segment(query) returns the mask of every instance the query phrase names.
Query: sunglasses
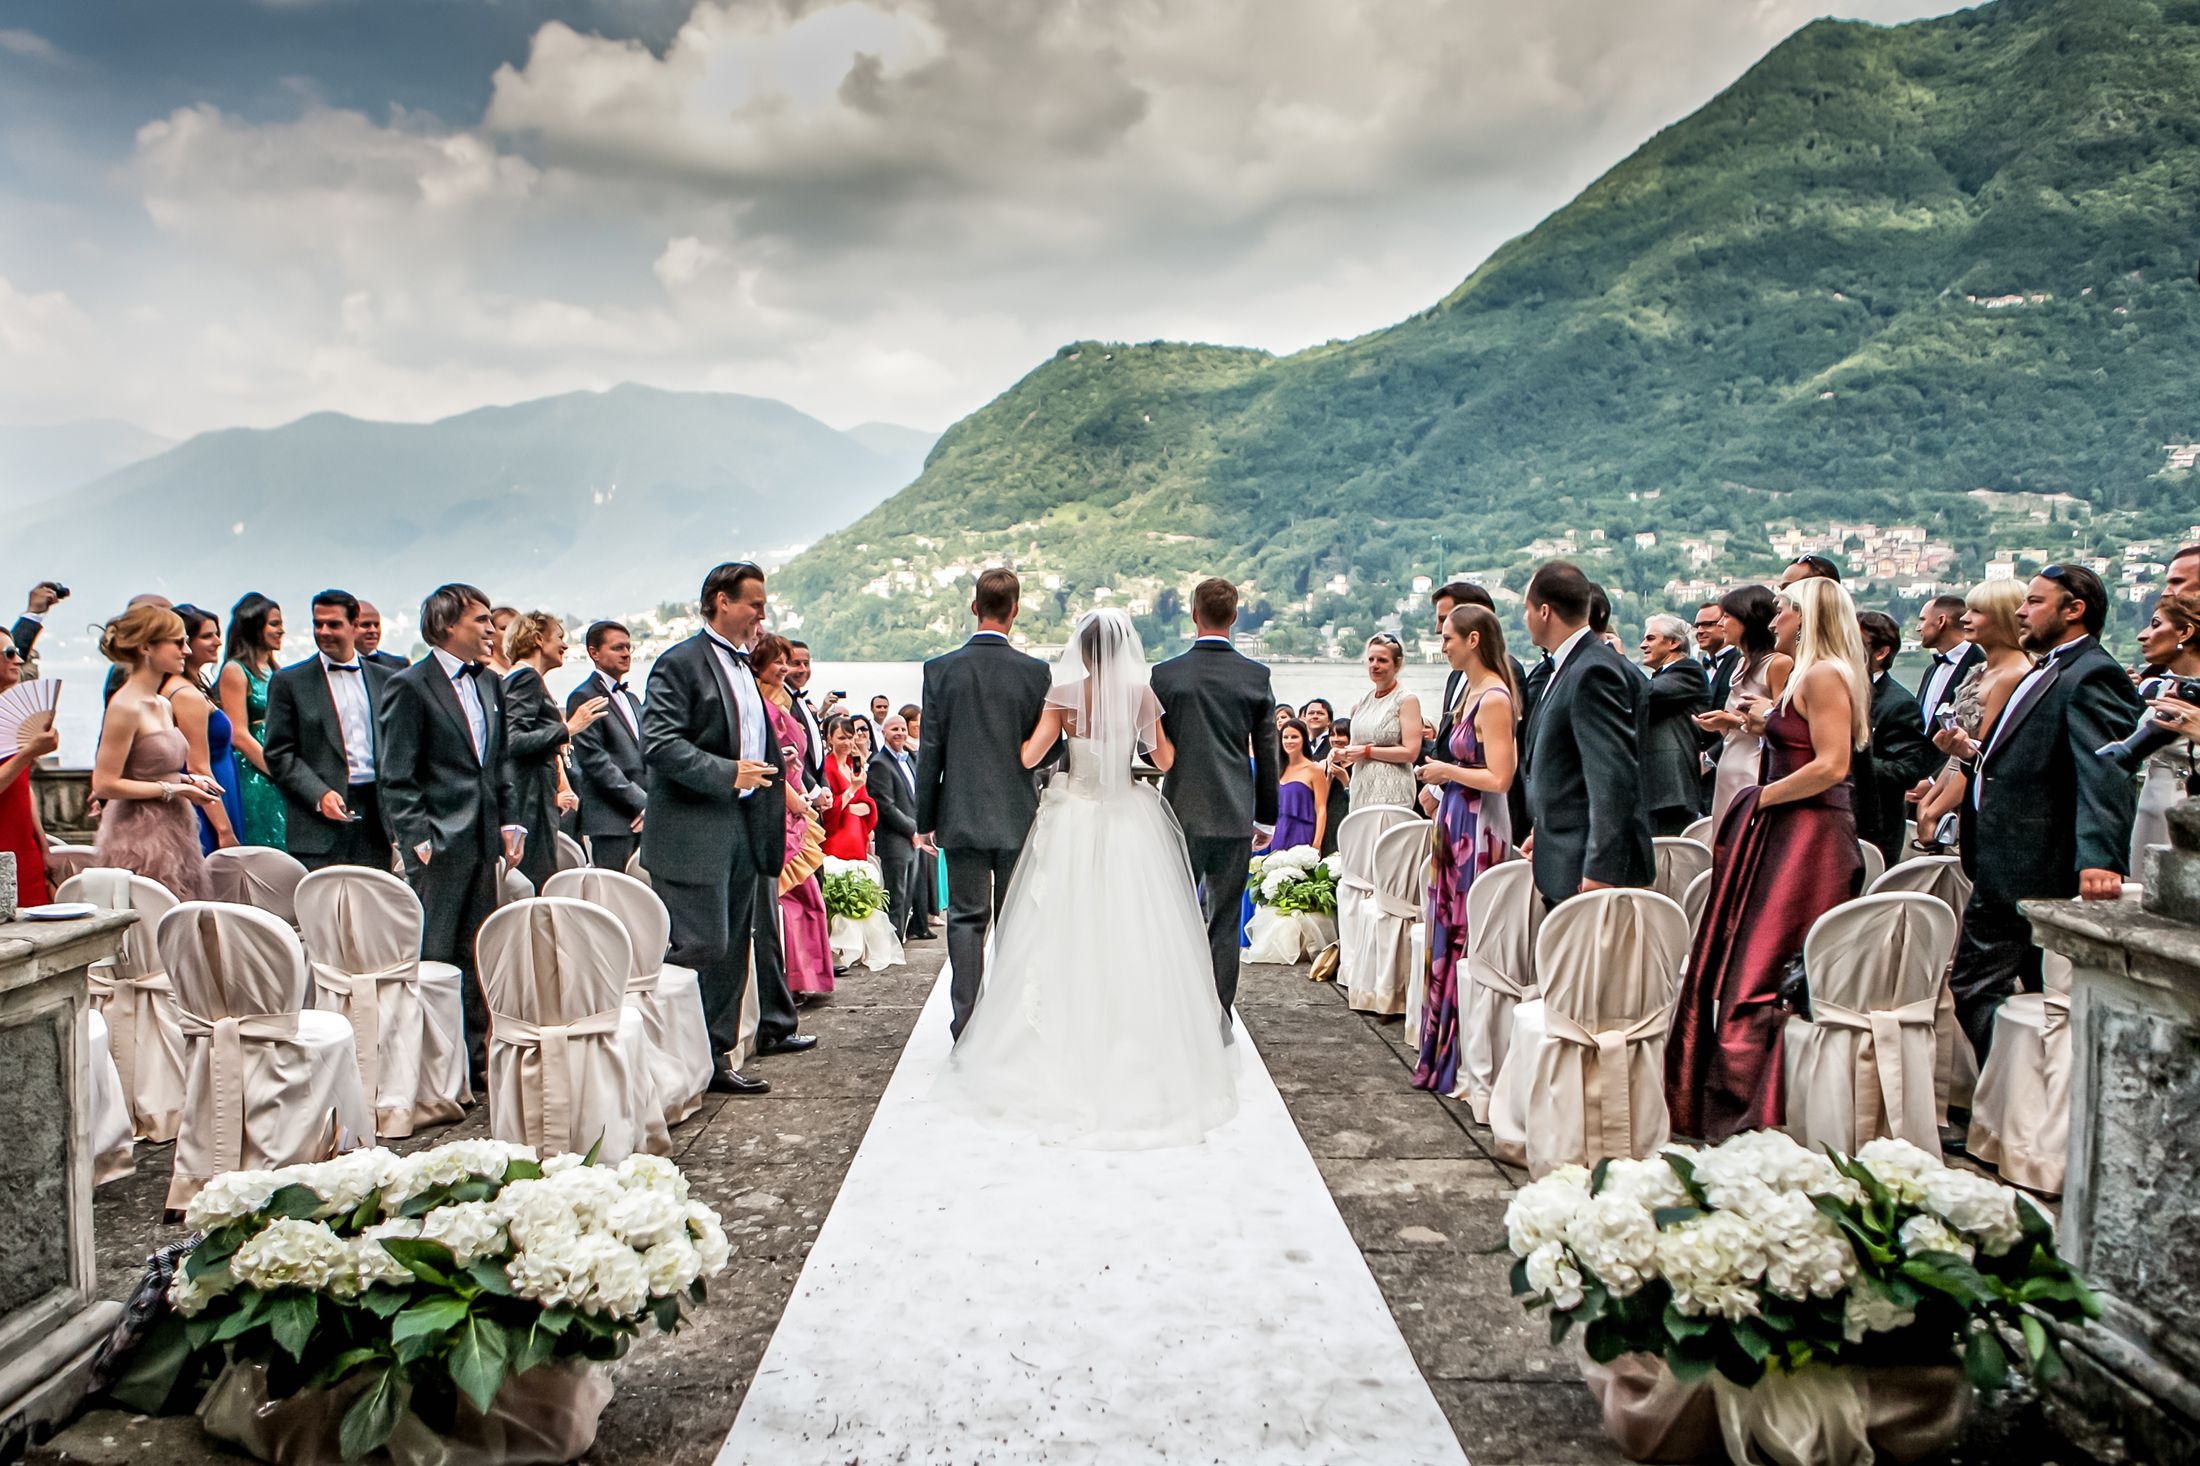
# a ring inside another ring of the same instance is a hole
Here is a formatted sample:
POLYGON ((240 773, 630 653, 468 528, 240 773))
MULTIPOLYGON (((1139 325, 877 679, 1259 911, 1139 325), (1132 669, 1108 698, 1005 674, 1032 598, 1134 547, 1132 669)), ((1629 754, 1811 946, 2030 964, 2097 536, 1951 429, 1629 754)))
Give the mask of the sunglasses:
POLYGON ((1811 567, 1829 578, 1837 576, 1837 568, 1829 558, 1823 555, 1814 553, 1806 553, 1797 556, 1788 563, 1792 566, 1799 565, 1811 567))
POLYGON ((19 660, 23 660, 23 653, 17 648, 11 645, 0 649, 0 658, 19 660))

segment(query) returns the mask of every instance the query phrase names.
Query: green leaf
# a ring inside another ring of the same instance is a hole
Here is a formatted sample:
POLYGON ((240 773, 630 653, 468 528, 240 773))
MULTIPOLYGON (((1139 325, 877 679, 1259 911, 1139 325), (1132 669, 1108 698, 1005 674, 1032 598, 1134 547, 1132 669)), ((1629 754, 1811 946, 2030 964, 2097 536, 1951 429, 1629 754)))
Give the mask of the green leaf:
POLYGON ((1710 1332, 1713 1326, 1713 1320, 1703 1316, 1693 1316, 1682 1313, 1670 1300, 1666 1305, 1663 1314, 1663 1323, 1668 1335, 1677 1341, 1697 1338, 1710 1332))
POLYGON ((1955 1254, 1927 1251, 1911 1258, 1900 1266, 1902 1274, 1928 1287, 1944 1293, 1967 1306, 1985 1305, 1999 1297, 1999 1290, 1971 1265, 1955 1254))
POLYGON ((318 1311, 318 1296, 309 1292, 287 1291, 270 1302, 267 1311, 269 1328, 277 1344, 287 1352, 294 1361, 301 1361, 316 1324, 318 1311))
POLYGON ((603 1138, 600 1133, 595 1142, 591 1144, 582 1161, 582 1165, 594 1167, 597 1163, 599 1154, 603 1144, 603 1138))
POLYGON ((194 1342, 185 1320, 173 1312, 166 1312, 129 1356, 122 1372, 107 1385, 105 1395, 120 1405, 139 1414, 152 1415, 165 1413, 191 1358, 204 1341, 194 1342))
POLYGON ((443 1186, 433 1186, 406 1199, 399 1208, 399 1216, 409 1218, 418 1218, 448 1202, 448 1188, 443 1186))
POLYGON ((339 1449, 345 1461, 357 1460, 386 1443, 392 1435, 401 1416, 407 1392, 403 1370, 392 1364, 365 1390, 346 1412, 340 1424, 339 1449))
POLYGON ((368 1289, 360 1295, 359 1304, 378 1318, 387 1319, 406 1306, 412 1299, 409 1291, 381 1285, 377 1285, 368 1289))
POLYGON ((326 1387, 339 1381, 356 1369, 383 1356, 379 1350, 365 1347, 356 1347, 341 1352, 322 1366, 315 1376, 313 1382, 316 1387, 326 1387))
POLYGON ((373 1224, 379 1216, 381 1201, 381 1190, 377 1188, 367 1194, 346 1220, 346 1231, 355 1235, 373 1224))
POLYGON ((678 1297, 666 1296, 652 1301, 649 1307, 651 1317, 660 1331, 669 1334, 677 1331, 681 1317, 678 1297))
POLYGON ((473 1178, 448 1187, 448 1201, 453 1202, 471 1202, 488 1200, 496 1194, 499 1184, 482 1178, 473 1178))
POLYGON ((209 1270, 227 1263, 247 1237, 242 1223, 230 1223, 208 1234, 184 1259, 185 1276, 196 1279, 209 1270))
POLYGON ((513 1376, 523 1374, 553 1357, 559 1341, 552 1332, 543 1327, 539 1318, 524 1331, 512 1330, 508 1339, 511 1349, 511 1356, 508 1362, 508 1373, 513 1376))
POLYGON ((2036 1243, 2052 1245, 2054 1234, 2053 1225, 2043 1211, 2027 1197, 2019 1195, 2015 1200, 2021 1231, 2024 1237, 2036 1243))
POLYGON ((1555 1346, 1563 1342, 1574 1321, 1573 1313, 1553 1309, 1550 1322, 1550 1343, 1555 1346))
POLYGON ((1702 1208, 1692 1205, 1657 1207, 1653 1212, 1654 1223, 1662 1231, 1707 1214, 1702 1208))
POLYGON ((687 1295, 691 1302, 700 1307, 706 1305, 708 1298, 707 1285, 702 1277, 698 1276, 690 1285, 687 1291, 687 1295))
POLYGON ((457 1268, 453 1254, 442 1244, 421 1239, 392 1237, 381 1239, 381 1244, 387 1252, 421 1280, 445 1288, 455 1288, 457 1268))
POLYGON ((306 1185, 293 1183, 279 1188, 260 1210, 268 1219, 311 1219, 327 1205, 326 1199, 306 1185))
POLYGON ((515 1296, 503 1264, 495 1259, 481 1259, 469 1265, 465 1273, 483 1292, 502 1297, 515 1296))
POLYGON ((1668 1150, 1663 1153, 1668 1164, 1693 1202, 1698 1206, 1706 1210, 1710 1209, 1707 1193, 1697 1180, 1693 1163, 1677 1151, 1668 1150))
POLYGON ((1513 1297, 1525 1296, 1534 1290, 1528 1279, 1526 1258, 1522 1257, 1514 1262, 1509 1273, 1510 1289, 1513 1297))
POLYGON ((536 1325, 555 1337, 563 1335, 574 1321, 576 1314, 571 1308, 562 1306, 543 1310, 536 1320, 536 1325))
POLYGON ((237 1301, 236 1311, 224 1318, 214 1331, 213 1340, 219 1342, 237 1338, 258 1324, 265 1314, 270 1295, 253 1288, 245 1288, 232 1295, 237 1301))
POLYGON ((466 1318, 468 1310, 464 1301, 453 1297, 438 1297, 407 1307, 396 1315, 392 1324, 390 1337, 393 1344, 400 1344, 418 1337, 440 1334, 454 1327, 466 1318))
POLYGON ((1964 1367, 1967 1376, 1975 1388, 1987 1392, 1998 1391, 2006 1385, 2009 1372, 2007 1356, 1999 1337, 1991 1325, 1982 1325, 1973 1329, 1967 1342, 1964 1355, 1964 1367))
POLYGON ((520 1180, 541 1179, 544 1173, 539 1162, 516 1157, 508 1163, 502 1178, 503 1184, 508 1185, 520 1180))
POLYGON ((1605 1183, 1611 1164, 1611 1157, 1600 1158, 1591 1171, 1589 1189, 1592 1196, 1600 1194, 1605 1183))
POLYGON ((2032 1362, 2036 1365, 2050 1352, 2051 1344, 2046 1329, 2036 1317, 2028 1313, 2019 1316, 2019 1326, 2032 1362))
POLYGON ((1736 1345, 1755 1363, 1762 1364, 1772 1352, 1772 1340, 1751 1320, 1745 1318, 1731 1323, 1729 1331, 1736 1345))
POLYGON ((1703 1379, 1711 1371, 1714 1361, 1713 1356, 1688 1351, 1676 1345, 1667 1349, 1664 1356, 1668 1368, 1679 1382, 1692 1383, 1703 1379))
POLYGON ((451 1380, 478 1410, 486 1414, 505 1378, 508 1350, 504 1329, 495 1322, 476 1315, 468 1318, 456 1333, 448 1359, 451 1380))

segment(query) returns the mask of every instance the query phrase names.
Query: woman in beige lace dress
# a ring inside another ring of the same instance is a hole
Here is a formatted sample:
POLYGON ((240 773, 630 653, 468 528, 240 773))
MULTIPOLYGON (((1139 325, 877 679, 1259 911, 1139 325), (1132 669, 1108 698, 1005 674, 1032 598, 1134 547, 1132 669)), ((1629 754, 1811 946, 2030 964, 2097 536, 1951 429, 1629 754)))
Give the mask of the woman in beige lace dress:
POLYGON ((1404 653, 1397 637, 1380 632, 1367 643, 1364 660, 1372 687, 1354 708, 1349 722, 1351 742, 1332 748, 1332 771, 1344 773, 1349 783, 1352 812, 1382 804, 1413 806, 1418 791, 1413 771, 1422 743, 1423 717, 1417 697, 1398 683, 1404 653))

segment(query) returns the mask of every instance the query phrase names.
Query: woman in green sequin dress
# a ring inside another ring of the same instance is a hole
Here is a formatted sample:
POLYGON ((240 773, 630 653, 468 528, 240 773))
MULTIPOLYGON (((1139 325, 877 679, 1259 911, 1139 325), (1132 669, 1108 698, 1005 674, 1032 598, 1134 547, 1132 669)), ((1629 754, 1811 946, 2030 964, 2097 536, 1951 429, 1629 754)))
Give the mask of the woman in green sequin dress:
POLYGON ((281 606, 257 592, 245 595, 234 606, 229 620, 225 659, 217 689, 219 703, 232 722, 235 751, 239 760, 239 784, 244 816, 242 837, 247 844, 286 848, 286 814, 283 796, 268 774, 262 743, 265 731, 269 679, 283 644, 284 628, 281 606))

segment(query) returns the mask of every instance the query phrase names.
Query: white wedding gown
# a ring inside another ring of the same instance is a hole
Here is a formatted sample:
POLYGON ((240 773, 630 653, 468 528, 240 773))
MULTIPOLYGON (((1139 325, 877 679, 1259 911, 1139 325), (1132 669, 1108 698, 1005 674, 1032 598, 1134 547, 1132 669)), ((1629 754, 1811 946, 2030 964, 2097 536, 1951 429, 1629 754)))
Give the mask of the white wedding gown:
POLYGON ((1193 1144, 1237 1113, 1237 1050, 1229 1045, 1183 838, 1173 812, 1156 789, 1133 778, 1127 757, 1102 756, 1118 743, 1071 738, 1067 767, 1048 784, 997 923, 980 997, 933 1094, 945 1103, 994 1124, 1030 1131, 1049 1142, 1104 1150, 1193 1144))

